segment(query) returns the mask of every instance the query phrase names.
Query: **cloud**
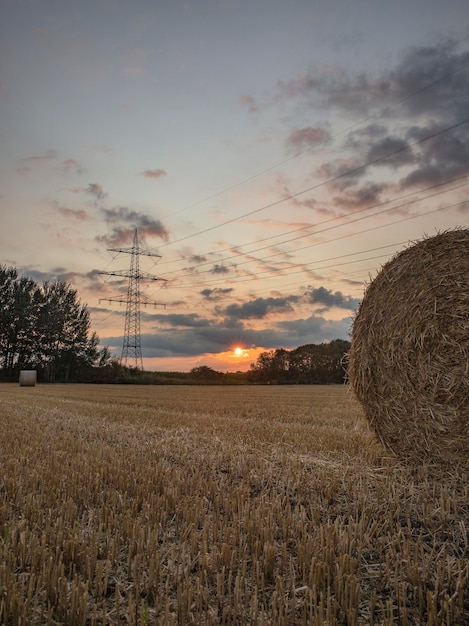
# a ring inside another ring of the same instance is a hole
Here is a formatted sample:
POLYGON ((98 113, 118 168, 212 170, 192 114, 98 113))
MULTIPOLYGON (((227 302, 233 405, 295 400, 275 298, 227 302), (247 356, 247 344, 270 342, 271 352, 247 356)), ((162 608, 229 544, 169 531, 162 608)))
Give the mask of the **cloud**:
POLYGON ((188 258, 191 263, 197 264, 201 264, 206 262, 208 257, 201 255, 194 254, 188 258))
POLYGON ((305 319, 301 319, 279 322, 277 326, 287 339, 284 343, 284 348, 295 347, 309 343, 320 343, 333 340, 337 338, 347 339, 351 328, 352 320, 350 316, 337 320, 329 320, 317 315, 313 315, 305 319))
POLYGON ((86 221, 90 219, 88 212, 82 209, 72 209, 61 206, 57 206, 57 211, 66 218, 70 218, 76 220, 82 221, 86 221))
POLYGON ((382 193, 387 190, 387 185, 374 183, 370 183, 368 184, 364 184, 362 187, 353 189, 343 189, 340 196, 334 196, 333 199, 335 206, 345 209, 356 209, 375 206, 380 203, 382 193))
POLYGON ((25 166, 17 168, 17 173, 22 176, 29 174, 31 172, 31 168, 27 166, 25 166))
POLYGON ((298 129, 292 132, 287 139, 287 146, 290 150, 299 151, 297 150, 303 151, 309 149, 317 148, 320 145, 325 143, 330 137, 330 133, 323 128, 309 126, 304 128, 298 129))
POLYGON ((210 269, 210 273, 217 274, 226 274, 230 273, 231 270, 227 267, 223 265, 217 264, 216 264, 210 269))
POLYGON ((283 313, 292 311, 291 301, 298 301, 298 296, 287 296, 289 297, 267 298, 258 298, 242 304, 233 304, 220 311, 228 317, 236 319, 262 319, 272 313, 283 313))
POLYGON ((371 146, 365 158, 365 161, 378 161, 375 166, 393 167, 395 169, 415 162, 415 158, 411 151, 409 143, 405 140, 397 137, 388 136, 380 142, 371 146))
POLYGON ((355 157, 339 157, 329 162, 324 163, 319 166, 316 173, 321 177, 327 180, 336 178, 340 178, 341 182, 348 182, 356 180, 363 172, 353 171, 363 163, 355 157))
POLYGON ((151 320, 172 328, 206 328, 210 326, 211 322, 207 319, 200 317, 197 313, 185 314, 147 314, 145 316, 146 320, 151 320))
POLYGON ((157 179, 166 176, 167 174, 166 170, 162 169, 156 169, 150 170, 152 169, 148 169, 143 172, 143 176, 144 176, 148 178, 157 179))
POLYGON ((208 288, 201 291, 200 294, 207 300, 212 301, 216 301, 221 299, 233 291, 233 288, 216 288, 210 289, 208 288))
POLYGON ((368 115, 378 107, 382 107, 386 116, 392 118, 402 115, 402 108, 410 116, 430 115, 452 119, 457 119, 465 115, 467 110, 469 79, 467 72, 454 72, 469 63, 469 51, 458 52, 456 43, 450 40, 430 46, 412 47, 403 51, 400 61, 395 68, 374 75, 361 72, 355 74, 340 66, 328 65, 320 67, 313 67, 307 72, 291 80, 278 82, 276 99, 302 99, 328 110, 332 108, 348 114, 368 115), (435 83, 430 89, 417 93, 415 92, 435 83), (400 106, 389 106, 396 101, 400 106))
POLYGON ((103 187, 98 183, 90 183, 87 188, 82 191, 84 191, 88 194, 94 196, 97 200, 101 200, 107 197, 108 195, 105 191, 104 193, 103 187))
MULTIPOLYGON (((442 134, 421 144, 417 160, 418 166, 399 181, 403 189, 411 187, 441 182, 462 175, 469 174, 469 127, 460 127, 454 131, 442 134)), ((427 137, 431 134, 432 128, 412 127, 408 133, 411 138, 427 137)))
POLYGON ((151 217, 143 213, 124 207, 116 207, 111 209, 101 208, 103 214, 106 221, 113 226, 111 234, 96 238, 107 245, 113 246, 122 245, 131 242, 133 238, 135 228, 138 228, 139 235, 143 237, 157 237, 164 240, 168 239, 169 235, 165 227, 160 220, 151 217))
POLYGON ((66 173, 73 171, 77 173, 82 173, 85 171, 84 170, 77 160, 69 158, 63 161, 62 160, 61 167, 62 171, 66 173))
POLYGON ((20 160, 27 162, 42 161, 47 160, 51 160, 56 158, 57 154, 56 150, 50 149, 45 152, 46 153, 36 155, 32 155, 25 157, 24 157, 20 160))
POLYGON ((259 112, 259 107, 255 99, 252 95, 246 94, 245 94, 240 97, 240 101, 243 106, 247 107, 249 113, 255 113, 259 112))
POLYGON ((83 278, 83 274, 70 271, 65 268, 60 266, 52 269, 48 272, 43 272, 39 270, 30 269, 28 266, 17 268, 20 275, 29 277, 40 284, 47 282, 64 282, 72 285, 82 278, 83 278))
MULTIPOLYGON (((466 69, 469 62, 469 49, 461 50, 455 42, 448 40, 427 46, 414 46, 403 51, 396 65, 384 71, 366 72, 354 72, 339 66, 312 67, 303 74, 278 84, 276 99, 291 100, 314 109, 327 111, 329 115, 354 115, 355 119, 377 117, 379 111, 379 122, 374 121, 357 130, 355 123, 350 132, 340 133, 342 144, 336 147, 344 153, 339 158, 319 165, 316 173, 326 179, 341 177, 333 183, 343 189, 355 186, 358 181, 373 174, 376 169, 395 171, 405 168, 400 181, 401 190, 417 186, 433 184, 469 173, 469 128, 465 123, 453 131, 443 131, 448 127, 467 118, 467 102, 469 98, 469 74, 466 69), (429 140, 430 135, 443 130, 441 134, 429 140)), ((289 136, 289 142, 302 147, 309 136, 303 128, 289 136)), ((349 198, 337 204, 351 204, 349 198)), ((356 195, 365 195, 361 189, 356 195)))
POLYGON ((334 293, 330 290, 323 287, 315 288, 308 285, 305 290, 304 295, 306 302, 313 304, 321 304, 325 306, 320 310, 323 312, 333 307, 337 307, 342 309, 354 311, 358 306, 359 300, 343 294, 338 290, 334 293))

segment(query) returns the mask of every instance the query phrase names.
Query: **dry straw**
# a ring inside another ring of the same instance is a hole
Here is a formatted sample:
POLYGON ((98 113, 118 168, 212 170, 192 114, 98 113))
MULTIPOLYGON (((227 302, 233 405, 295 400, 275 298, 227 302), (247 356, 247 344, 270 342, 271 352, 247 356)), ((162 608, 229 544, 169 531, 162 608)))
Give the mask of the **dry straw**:
POLYGON ((349 369, 350 382, 364 409, 369 422, 384 445, 402 458, 416 463, 431 462, 450 464, 469 462, 469 229, 456 229, 423 239, 398 254, 385 264, 367 288, 353 324, 349 369))

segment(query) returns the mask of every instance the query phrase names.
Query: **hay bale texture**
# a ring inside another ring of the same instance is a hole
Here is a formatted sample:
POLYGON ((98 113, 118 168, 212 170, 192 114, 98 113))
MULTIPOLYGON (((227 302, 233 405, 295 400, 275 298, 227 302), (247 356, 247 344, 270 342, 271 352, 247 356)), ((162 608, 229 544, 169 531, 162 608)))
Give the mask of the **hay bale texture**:
POLYGON ((460 228, 423 239, 399 253, 385 264, 367 288, 353 324, 349 368, 350 383, 364 408, 367 419, 383 444, 401 458, 416 463, 469 463, 469 230, 460 228))

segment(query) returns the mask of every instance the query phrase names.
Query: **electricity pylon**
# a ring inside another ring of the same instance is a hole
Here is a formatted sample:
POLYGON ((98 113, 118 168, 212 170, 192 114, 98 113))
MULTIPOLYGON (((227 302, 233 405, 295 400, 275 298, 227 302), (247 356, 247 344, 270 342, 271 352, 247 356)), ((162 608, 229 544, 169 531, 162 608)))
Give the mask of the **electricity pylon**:
POLYGON ((142 298, 140 290, 140 281, 166 281, 147 272, 140 271, 139 262, 139 257, 142 256, 162 258, 159 254, 143 250, 139 245, 137 227, 134 232, 133 245, 128 248, 117 248, 107 249, 111 252, 130 254, 130 270, 119 270, 100 273, 112 276, 128 277, 127 298, 115 297, 100 299, 110 302, 126 303, 126 312, 123 345, 120 363, 127 365, 133 361, 136 368, 143 370, 140 325, 140 305, 165 306, 165 305, 154 301, 142 298))

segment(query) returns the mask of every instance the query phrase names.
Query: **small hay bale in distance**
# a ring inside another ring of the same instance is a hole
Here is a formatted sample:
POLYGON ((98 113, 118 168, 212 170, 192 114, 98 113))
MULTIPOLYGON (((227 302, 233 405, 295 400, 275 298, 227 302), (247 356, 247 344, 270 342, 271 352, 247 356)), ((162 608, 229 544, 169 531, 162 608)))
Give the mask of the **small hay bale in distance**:
POLYGON ((400 458, 415 463, 469 464, 469 230, 460 228, 424 239, 410 246, 387 262, 367 287, 353 324, 349 368, 349 381, 364 408, 367 419, 383 444, 400 458))
POLYGON ((37 372, 34 370, 21 370, 19 378, 19 385, 23 387, 33 387, 36 385, 37 377, 37 372))

